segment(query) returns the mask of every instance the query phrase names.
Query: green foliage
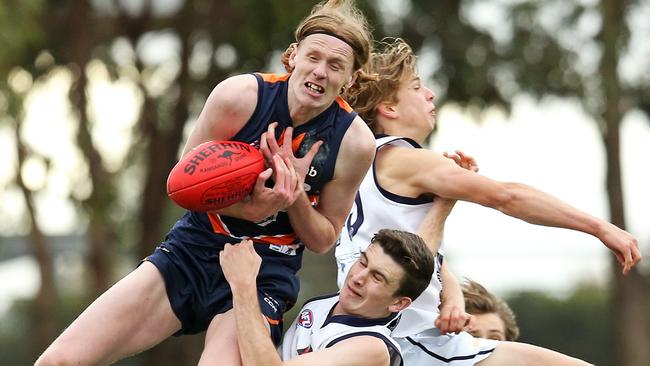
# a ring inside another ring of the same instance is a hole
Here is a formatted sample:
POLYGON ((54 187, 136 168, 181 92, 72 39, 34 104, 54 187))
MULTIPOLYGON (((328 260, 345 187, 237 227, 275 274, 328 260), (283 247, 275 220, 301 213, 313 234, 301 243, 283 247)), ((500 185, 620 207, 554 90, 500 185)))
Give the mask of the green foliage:
POLYGON ((30 343, 29 330, 28 326, 30 319, 28 303, 24 301, 16 301, 11 308, 0 320, 0 366, 23 365, 31 364, 30 359, 30 343))
POLYGON ((602 366, 613 365, 612 341, 613 330, 608 311, 608 296, 607 291, 600 287, 592 285, 584 285, 576 289, 567 299, 556 298, 546 294, 535 292, 524 292, 515 294, 507 298, 508 303, 516 315, 521 334, 519 341, 552 349, 587 361, 602 366))
POLYGON ((4 79, 4 75, 12 68, 19 65, 29 68, 25 63, 34 61, 35 56, 43 45, 44 34, 39 22, 43 9, 43 0, 22 0, 20 1, 4 1, 0 2, 0 78, 4 79))

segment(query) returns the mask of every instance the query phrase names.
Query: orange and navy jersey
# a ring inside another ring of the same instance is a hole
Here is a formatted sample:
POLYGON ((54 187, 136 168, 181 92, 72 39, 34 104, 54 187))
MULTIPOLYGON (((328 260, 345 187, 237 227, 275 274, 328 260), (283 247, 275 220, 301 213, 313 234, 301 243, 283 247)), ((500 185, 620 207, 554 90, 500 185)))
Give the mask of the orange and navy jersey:
MULTIPOLYGON (((311 120, 293 129, 292 144, 294 154, 298 157, 304 156, 315 142, 322 140, 323 144, 312 162, 305 180, 305 189, 313 205, 317 205, 319 195, 324 185, 332 179, 336 160, 343 137, 353 120, 357 115, 346 102, 339 98, 329 108, 311 120)), ((277 254, 300 257, 303 247, 290 224, 287 212, 280 212, 257 223, 213 213, 191 212, 193 220, 209 227, 213 233, 233 239, 250 239, 259 244, 268 244, 270 249, 277 254)), ((267 131, 269 124, 277 121, 276 136, 279 142, 286 128, 293 125, 289 112, 287 93, 290 74, 283 75, 255 73, 258 84, 258 99, 254 113, 245 125, 232 139, 249 143, 255 146, 259 146, 261 135, 267 131)))

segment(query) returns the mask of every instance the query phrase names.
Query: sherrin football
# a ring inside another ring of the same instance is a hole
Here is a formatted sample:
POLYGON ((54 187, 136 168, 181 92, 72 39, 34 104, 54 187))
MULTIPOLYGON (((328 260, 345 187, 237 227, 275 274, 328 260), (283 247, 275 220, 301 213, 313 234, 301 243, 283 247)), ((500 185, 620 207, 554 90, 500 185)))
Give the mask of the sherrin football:
POLYGON ((248 195, 252 191, 258 175, 265 170, 265 166, 262 154, 254 147, 247 143, 235 141, 209 141, 199 145, 192 150, 176 164, 169 175, 167 182, 167 194, 178 205, 189 210, 200 211, 211 211, 220 209, 236 203, 248 195))

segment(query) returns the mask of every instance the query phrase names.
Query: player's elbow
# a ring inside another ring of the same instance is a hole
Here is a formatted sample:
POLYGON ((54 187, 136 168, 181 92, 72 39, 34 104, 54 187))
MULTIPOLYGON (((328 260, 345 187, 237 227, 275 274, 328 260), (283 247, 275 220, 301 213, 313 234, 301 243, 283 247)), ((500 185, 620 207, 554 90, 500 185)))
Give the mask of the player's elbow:
POLYGON ((521 189, 522 185, 518 183, 501 183, 499 189, 494 192, 487 197, 487 206, 491 207, 500 211, 507 214, 512 211, 512 209, 521 198, 521 189))
POLYGON ((316 254, 322 255, 328 253, 335 243, 334 241, 330 242, 326 241, 320 241, 322 242, 305 243, 305 246, 311 251, 316 254))

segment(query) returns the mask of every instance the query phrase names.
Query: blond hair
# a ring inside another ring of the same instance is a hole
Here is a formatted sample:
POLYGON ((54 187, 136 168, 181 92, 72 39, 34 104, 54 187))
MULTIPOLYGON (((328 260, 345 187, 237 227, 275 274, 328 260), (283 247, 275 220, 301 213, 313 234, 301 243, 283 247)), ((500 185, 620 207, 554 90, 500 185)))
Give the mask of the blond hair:
MULTIPOLYGON (((295 32, 295 38, 296 42, 291 44, 285 51, 281 57, 282 62, 288 72, 292 72, 293 68, 289 64, 289 57, 302 40, 311 34, 325 34, 333 36, 345 42, 352 48, 354 53, 353 70, 358 72, 357 83, 375 79, 372 75, 365 74, 362 70, 370 58, 373 42, 370 28, 364 15, 354 4, 352 0, 328 0, 320 3, 313 7, 311 13, 301 21, 295 32)), ((353 85, 352 90, 357 86, 353 85)))
POLYGON ((515 341, 519 336, 519 329, 516 322, 516 318, 513 312, 506 302, 488 291, 485 287, 474 281, 467 279, 462 285, 462 290, 465 300, 465 311, 470 314, 483 314, 494 313, 498 315, 504 323, 505 329, 505 339, 508 341, 515 341))
POLYGON ((382 102, 397 103, 397 93, 400 85, 417 74, 416 64, 417 58, 410 46, 402 38, 385 38, 377 44, 379 50, 371 54, 370 62, 365 66, 365 73, 378 75, 377 80, 361 82, 357 89, 349 91, 345 96, 348 102, 375 133, 376 131, 376 107, 382 102))

